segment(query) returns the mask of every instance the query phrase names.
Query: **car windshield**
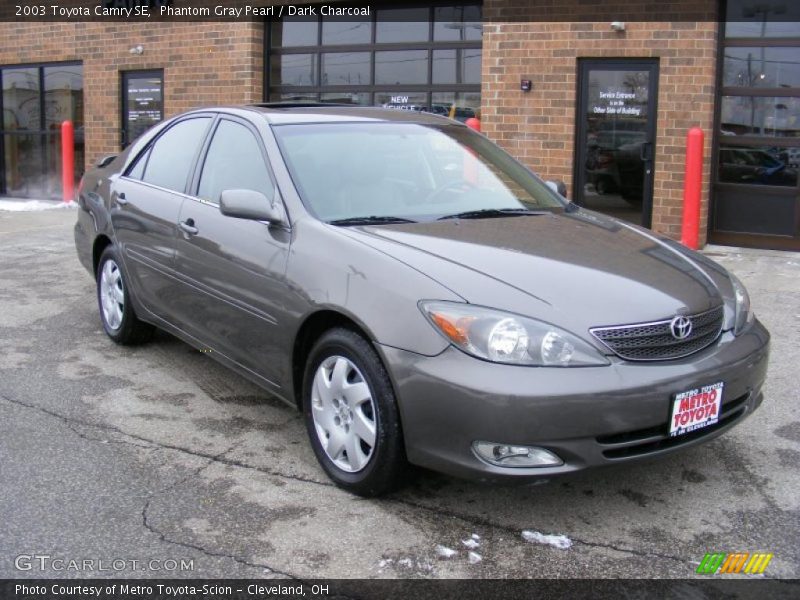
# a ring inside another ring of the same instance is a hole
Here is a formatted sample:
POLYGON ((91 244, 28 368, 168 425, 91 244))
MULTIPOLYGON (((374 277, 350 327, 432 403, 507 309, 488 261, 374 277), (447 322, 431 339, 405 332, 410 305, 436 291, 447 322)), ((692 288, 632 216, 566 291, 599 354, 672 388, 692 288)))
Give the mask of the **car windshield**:
POLYGON ((551 188, 488 139, 462 126, 451 124, 432 126, 413 123, 374 122, 283 125, 274 127, 282 153, 295 183, 307 207, 321 220, 340 224, 381 223, 434 220, 445 217, 482 218, 529 215, 544 210, 564 210, 565 204, 551 188))

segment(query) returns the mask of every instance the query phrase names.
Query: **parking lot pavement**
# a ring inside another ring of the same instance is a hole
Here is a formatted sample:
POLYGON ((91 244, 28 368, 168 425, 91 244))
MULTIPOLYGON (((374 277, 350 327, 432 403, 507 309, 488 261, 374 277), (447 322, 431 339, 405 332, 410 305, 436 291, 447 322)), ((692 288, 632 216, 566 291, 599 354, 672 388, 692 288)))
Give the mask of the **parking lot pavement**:
POLYGON ((767 577, 796 577, 800 572, 798 470, 800 459, 800 418, 797 411, 800 352, 800 256, 789 253, 712 248, 707 251, 747 283, 758 315, 774 335, 765 404, 748 421, 713 442, 652 463, 603 470, 528 487, 491 487, 428 473, 416 475, 405 490, 382 500, 360 500, 333 487, 315 463, 299 414, 183 343, 163 333, 145 347, 125 348, 114 345, 101 330, 91 278, 78 263, 72 240, 73 210, 0 214, 0 523, 0 577, 93 576, 91 571, 24 570, 27 555, 49 555, 57 559, 128 560, 119 576, 162 577, 691 577, 705 552, 762 551, 774 553, 767 577), (523 530, 567 536, 573 545, 565 549, 524 541, 523 530), (463 542, 478 535, 480 561, 471 564, 463 542), (451 559, 437 556, 438 544, 458 551, 451 559), (192 570, 168 570, 183 558, 192 570))

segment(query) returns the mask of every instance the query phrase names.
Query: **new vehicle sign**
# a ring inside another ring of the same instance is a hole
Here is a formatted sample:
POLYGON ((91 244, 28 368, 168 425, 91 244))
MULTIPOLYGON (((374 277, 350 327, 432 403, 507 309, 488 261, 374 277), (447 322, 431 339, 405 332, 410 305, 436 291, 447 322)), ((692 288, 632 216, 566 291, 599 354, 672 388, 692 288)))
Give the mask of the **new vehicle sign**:
POLYGON ((718 422, 723 390, 723 381, 710 385, 677 394, 673 402, 672 413, 670 421, 670 436, 674 437, 716 424, 718 422))

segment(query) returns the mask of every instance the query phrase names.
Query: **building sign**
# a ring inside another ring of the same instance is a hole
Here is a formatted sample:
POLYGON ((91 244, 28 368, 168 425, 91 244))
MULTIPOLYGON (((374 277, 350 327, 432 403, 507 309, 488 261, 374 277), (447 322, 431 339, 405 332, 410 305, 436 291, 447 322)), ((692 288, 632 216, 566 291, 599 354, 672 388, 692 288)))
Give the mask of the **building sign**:
POLYGON ((626 92, 619 90, 608 90, 599 92, 600 101, 594 104, 592 108, 592 113, 595 114, 609 115, 642 116, 642 108, 640 103, 636 102, 636 92, 626 92), (632 100, 634 104, 640 104, 637 106, 631 106, 632 100))

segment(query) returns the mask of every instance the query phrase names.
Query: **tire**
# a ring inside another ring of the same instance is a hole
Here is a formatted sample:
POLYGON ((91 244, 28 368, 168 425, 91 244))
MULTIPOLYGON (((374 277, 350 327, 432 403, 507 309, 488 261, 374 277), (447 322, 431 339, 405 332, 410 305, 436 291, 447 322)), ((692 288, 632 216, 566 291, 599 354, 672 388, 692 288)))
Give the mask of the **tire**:
POLYGON ((98 306, 103 327, 107 335, 115 342, 122 345, 133 345, 146 342, 152 337, 154 330, 153 326, 139 320, 135 313, 123 272, 119 266, 121 262, 114 246, 109 245, 103 252, 98 262, 96 277, 96 282, 98 306))
POLYGON ((394 393, 389 377, 372 345, 360 335, 350 329, 336 328, 323 334, 313 346, 306 364, 303 389, 303 413, 311 445, 320 464, 333 482, 338 486, 360 496, 371 497, 382 495, 394 489, 399 485, 407 467, 400 420, 394 393))

